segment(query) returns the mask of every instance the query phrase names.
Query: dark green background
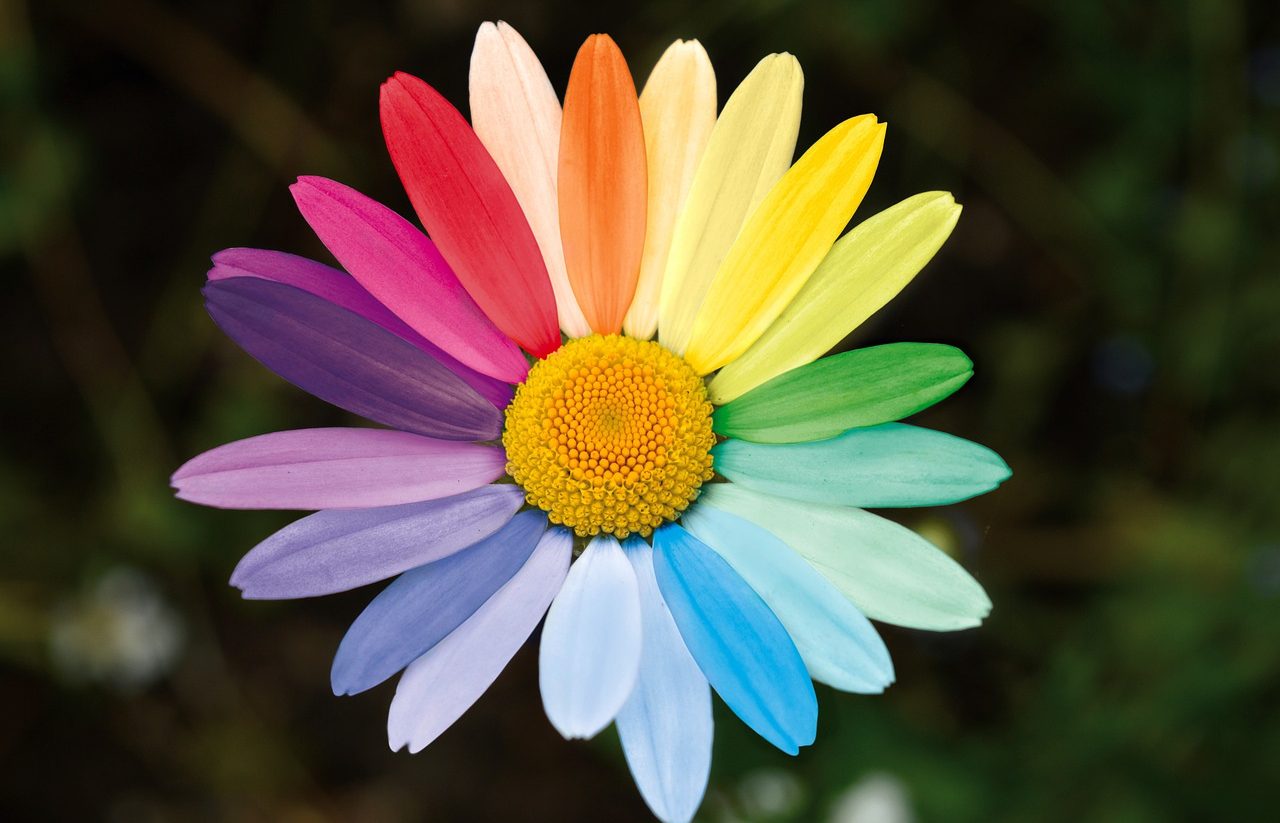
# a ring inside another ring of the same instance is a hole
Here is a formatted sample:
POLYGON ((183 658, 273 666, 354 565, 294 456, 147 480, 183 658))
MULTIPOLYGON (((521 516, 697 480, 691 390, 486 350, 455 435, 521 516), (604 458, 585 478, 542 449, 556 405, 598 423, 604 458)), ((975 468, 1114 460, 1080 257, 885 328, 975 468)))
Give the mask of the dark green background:
POLYGON ((227 440, 277 429, 342 422, 342 416, 273 377, 215 332, 198 297, 209 253, 236 244, 293 250, 327 259, 285 191, 297 174, 331 175, 410 213, 380 139, 376 87, 394 69, 413 71, 464 103, 468 55, 477 23, 502 16, 529 38, 561 90, 577 45, 592 31, 612 32, 640 80, 673 37, 701 38, 717 67, 721 101, 763 53, 791 50, 807 71, 802 147, 847 115, 872 111, 889 123, 888 143, 862 216, 920 190, 950 189, 966 207, 955 235, 923 275, 854 337, 858 343, 916 340, 957 343, 977 362, 974 381, 920 421, 993 446, 1014 467, 1014 479, 989 497, 951 508, 902 513, 968 564, 997 605, 982 629, 948 636, 885 628, 900 682, 879 699, 820 691, 820 738, 797 759, 779 755, 721 710, 705 820, 826 820, 836 799, 867 774, 890 775, 920 821, 1272 820, 1280 749, 1280 127, 1280 24, 1271 4, 1205 0, 1158 2, 676 2, 639 3, 336 2, 0 0, 0 290, 4 361, 0 476, 0 820, 646 820, 611 733, 590 744, 562 742, 542 717, 532 644, 464 719, 420 756, 389 753, 383 727, 392 684, 356 698, 334 699, 327 684, 331 652, 370 592, 286 604, 243 603, 225 581, 238 556, 290 517, 204 510, 171 499, 166 476, 185 458, 227 440), (116 659, 117 615, 158 598, 160 629, 181 634, 171 663, 139 674, 116 659), (125 575, 124 600, 103 605, 95 592, 125 575), (70 652, 55 638, 78 630, 70 652))

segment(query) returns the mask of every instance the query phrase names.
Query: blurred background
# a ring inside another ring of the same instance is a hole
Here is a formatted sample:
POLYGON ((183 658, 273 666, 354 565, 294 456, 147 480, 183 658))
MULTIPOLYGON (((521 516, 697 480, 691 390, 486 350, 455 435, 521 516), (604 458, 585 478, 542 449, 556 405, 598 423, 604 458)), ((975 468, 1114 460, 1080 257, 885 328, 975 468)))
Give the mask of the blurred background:
POLYGON ((914 340, 956 343, 977 361, 972 383, 919 421, 992 446, 1014 467, 1014 479, 992 495, 947 509, 904 512, 900 518, 963 560, 997 604, 983 628, 944 636, 885 627, 899 682, 876 699, 820 690, 820 738, 795 759, 770 749, 718 705, 715 762, 701 821, 1240 821, 1272 819, 1280 736, 1280 19, 1273 4, 1207 0, 1076 2, 910 0, 592 3, 246 0, 0 0, 0 307, 4 362, 0 468, 0 820, 647 821, 611 731, 592 743, 564 743, 543 718, 536 685, 536 651, 531 644, 469 714, 420 756, 389 753, 384 728, 393 683, 356 698, 334 699, 327 684, 330 655, 371 592, 291 603, 244 602, 225 582, 238 557, 291 515, 206 510, 172 500, 166 478, 186 458, 225 441, 278 429, 340 423, 341 415, 271 375, 214 330, 198 295, 212 251, 251 245, 329 258, 297 214, 285 187, 300 173, 336 177, 411 215, 383 146, 377 118, 377 85, 397 68, 421 75, 465 109, 468 55, 479 22, 504 17, 531 41, 561 92, 576 48, 589 32, 612 32, 640 82, 671 39, 699 37, 715 62, 722 101, 762 54, 792 51, 807 70, 802 148, 844 117, 870 110, 890 124, 881 170, 856 220, 919 190, 950 189, 966 207, 955 235, 922 276, 845 345, 914 340))

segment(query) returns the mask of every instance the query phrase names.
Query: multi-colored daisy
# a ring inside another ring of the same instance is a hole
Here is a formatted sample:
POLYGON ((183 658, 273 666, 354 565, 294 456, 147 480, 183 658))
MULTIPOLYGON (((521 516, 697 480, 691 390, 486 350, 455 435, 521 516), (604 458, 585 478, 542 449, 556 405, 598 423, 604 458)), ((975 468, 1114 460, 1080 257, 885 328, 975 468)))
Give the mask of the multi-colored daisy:
POLYGON ((954 393, 971 375, 971 361, 951 346, 903 342, 821 357, 911 281, 949 235, 961 209, 946 192, 916 194, 840 235, 870 186, 886 128, 869 114, 837 124, 792 164, 801 108, 802 70, 790 54, 769 55, 743 80, 719 113, 712 64, 697 41, 676 42, 662 55, 639 96, 615 42, 595 34, 578 51, 562 105, 533 51, 503 23, 481 26, 470 66, 471 124, 432 87, 406 73, 392 76, 381 89, 381 120, 390 155, 425 230, 337 181, 304 176, 291 189, 303 216, 346 272, 281 252, 235 248, 215 254, 204 296, 215 323, 265 366, 309 393, 384 427, 281 431, 221 446, 186 463, 172 478, 180 498, 218 507, 318 510, 271 536, 243 558, 230 580, 249 598, 297 598, 333 593, 395 578, 359 615, 337 649, 331 675, 335 694, 358 694, 402 672, 389 713, 389 744, 417 752, 441 734, 485 691, 541 621, 540 685, 547 716, 566 738, 589 738, 614 722, 640 791, 659 819, 689 820, 706 790, 712 743, 711 691, 763 738, 791 755, 815 739, 817 711, 813 680, 854 693, 880 693, 894 678, 890 657, 868 618, 918 629, 951 630, 978 625, 991 606, 981 587, 950 557, 911 531, 865 509, 949 504, 992 490, 1010 471, 988 448, 898 421, 954 393))

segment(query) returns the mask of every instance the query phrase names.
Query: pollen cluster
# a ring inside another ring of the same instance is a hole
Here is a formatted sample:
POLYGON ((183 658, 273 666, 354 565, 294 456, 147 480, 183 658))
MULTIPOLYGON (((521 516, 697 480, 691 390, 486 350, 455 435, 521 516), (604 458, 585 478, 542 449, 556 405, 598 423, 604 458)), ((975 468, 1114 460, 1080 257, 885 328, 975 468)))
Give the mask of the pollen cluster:
POLYGON ((579 537, 607 533, 621 538, 633 533, 647 536, 658 526, 677 517, 696 497, 701 484, 713 476, 710 450, 715 441, 711 425, 711 407, 702 380, 682 359, 656 343, 613 335, 595 335, 571 341, 533 367, 508 407, 503 438, 509 475, 523 488, 529 503, 546 511, 551 521, 572 528, 579 537))

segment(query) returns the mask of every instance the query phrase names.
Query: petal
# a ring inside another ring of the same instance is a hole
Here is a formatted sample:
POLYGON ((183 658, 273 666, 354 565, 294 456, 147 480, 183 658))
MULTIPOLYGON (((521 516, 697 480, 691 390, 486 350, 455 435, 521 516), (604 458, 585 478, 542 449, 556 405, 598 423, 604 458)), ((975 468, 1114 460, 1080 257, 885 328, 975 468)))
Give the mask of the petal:
POLYGON ((681 355, 685 351, 696 315, 715 274, 746 220, 790 166, 799 128, 803 79, 799 63, 788 53, 765 56, 730 96, 714 127, 673 234, 667 265, 661 286, 659 336, 663 345, 681 355))
POLYGON ((658 306, 663 274, 666 268, 676 220, 685 202, 716 120, 717 99, 715 74, 708 56, 698 40, 677 40, 664 53, 650 75, 639 98, 640 114, 643 122, 647 163, 647 213, 644 249, 635 294, 624 322, 624 331, 631 337, 646 339, 652 338, 658 326, 658 306))
POLYGON ((635 575, 616 538, 609 536, 596 536, 572 567, 546 618, 540 646, 539 677, 544 708, 551 723, 565 738, 591 738, 610 723, 627 699, 635 683, 641 651, 640 607, 635 575))
POLYGON ((397 73, 382 85, 380 106, 383 130, 389 153, 422 224, 464 286, 497 327, 535 356, 544 357, 560 344, 554 297, 538 245, 512 190, 500 170, 465 120, 437 91, 419 79, 404 73, 397 73))
POLYGON ((868 188, 877 167, 886 129, 871 114, 845 120, 812 145, 774 187, 748 219, 712 281, 695 320, 684 357, 699 374, 708 374, 741 355, 791 302, 845 228, 868 188))
POLYGON ((505 485, 490 485, 444 499, 367 509, 322 511, 293 522, 255 547, 239 561, 230 581, 248 599, 287 599, 317 596, 354 589, 455 554, 498 531, 509 522, 524 500, 518 488, 505 485))
POLYGON ((727 439, 713 448, 715 470, 733 482, 759 492, 804 501, 873 508, 949 505, 991 491, 1012 474, 1007 465, 995 452, 981 445, 938 431, 896 423, 890 423, 868 428, 855 429, 828 440, 794 444, 767 445, 727 439))
POLYGON ((798 442, 827 439, 851 428, 871 426, 904 418, 933 405, 959 389, 973 374, 971 361, 959 349, 941 344, 895 343, 850 351, 821 359, 785 373, 718 408, 713 417, 715 431, 722 436, 764 443, 798 442))
POLYGON ((171 481, 180 499, 215 507, 245 509, 319 509, 375 507, 442 498, 483 486, 503 475, 506 455, 501 448, 433 439, 394 430, 346 428, 320 428, 271 433, 226 444, 193 458, 175 472, 171 481))
POLYGON ((812 683, 801 658, 782 624, 755 591, 717 554, 676 524, 667 524, 654 532, 654 567, 659 588, 689 650, 715 691, 747 725, 782 751, 795 755, 801 746, 812 744, 816 734, 817 706, 812 683))
POLYGON ((499 531, 468 548, 405 572, 376 596, 354 622, 338 647, 331 673, 331 683, 335 695, 360 693, 381 683, 430 650, 472 616, 492 595, 508 582, 525 563, 546 530, 547 520, 540 511, 526 511, 515 516, 499 531))
POLYGON ((262 364, 298 387, 338 407, 387 426, 449 440, 493 440, 501 434, 502 415, 453 372, 412 344, 359 316, 314 295, 288 285, 252 277, 212 280, 203 289, 209 314, 224 332, 262 364))
POLYGON ((485 22, 479 27, 471 59, 469 87, 472 127, 510 185, 538 242, 553 290, 560 326, 571 337, 582 337, 591 332, 570 285, 565 267, 560 231, 556 180, 562 115, 559 99, 539 60, 524 39, 509 24, 485 22))
POLYGON ((620 50, 608 35, 591 35, 578 52, 566 90, 559 156, 558 189, 561 233, 568 276, 592 331, 603 334, 618 333, 634 293, 645 239, 646 207, 646 164, 644 136, 635 86, 620 50))
POLYGON ((207 273, 210 281, 222 280, 235 277, 256 277, 286 284, 315 295, 364 318, 406 340, 439 361, 499 408, 505 408, 513 396, 512 385, 480 373, 463 364, 420 335, 379 302, 347 274, 309 259, 281 252, 246 248, 233 248, 220 251, 211 258, 215 266, 207 273))
POLYGON ((491 685, 535 629, 565 579, 572 553, 572 534, 561 527, 546 532, 523 567, 460 626, 407 667, 398 684, 388 717, 388 740, 393 751, 406 746, 412 754, 421 751, 460 718, 491 685))
POLYGON ((642 796, 655 816, 666 823, 691 820, 707 789, 712 751, 713 724, 709 683, 689 653, 659 590, 653 568, 653 551, 645 540, 633 536, 623 543, 638 582, 643 638, 639 673, 633 692, 617 716, 616 724, 626 760, 642 796))
POLYGON ((916 195, 864 221, 837 242, 788 307, 745 353, 728 365, 708 384, 711 401, 721 405, 783 372, 810 362, 829 350, 897 294, 923 268, 950 235, 962 209, 947 192, 932 192, 916 195))
POLYGON ((464 288, 430 240, 400 215, 353 189, 335 181, 313 176, 299 178, 290 190, 301 213, 323 243, 355 280, 413 329, 474 370, 515 384, 527 376, 528 364, 518 347, 491 323, 464 288))
POLYGON ((699 503, 732 513, 765 528, 805 558, 872 619, 912 628, 945 631, 974 627, 990 612, 991 603, 981 586, 954 560, 922 537, 903 526, 860 509, 793 501, 754 492, 734 484, 721 483, 704 487, 699 503))
POLYGON ((772 534, 743 519, 708 506, 694 506, 682 517, 682 523, 692 534, 723 557, 761 597, 786 628, 812 677, 837 689, 861 693, 879 693, 895 679, 888 649, 865 616, 812 566, 772 534))

